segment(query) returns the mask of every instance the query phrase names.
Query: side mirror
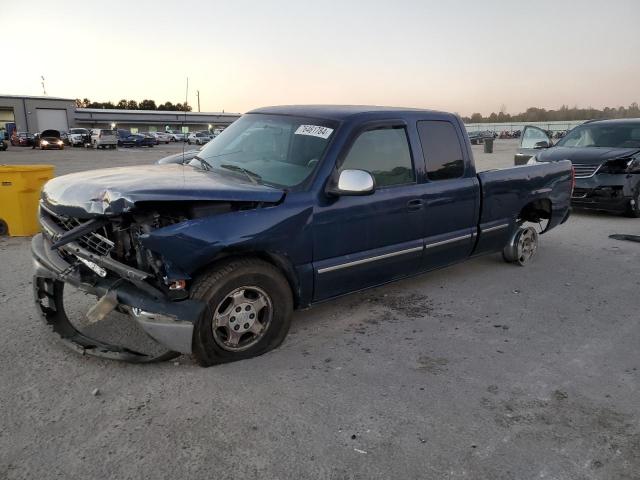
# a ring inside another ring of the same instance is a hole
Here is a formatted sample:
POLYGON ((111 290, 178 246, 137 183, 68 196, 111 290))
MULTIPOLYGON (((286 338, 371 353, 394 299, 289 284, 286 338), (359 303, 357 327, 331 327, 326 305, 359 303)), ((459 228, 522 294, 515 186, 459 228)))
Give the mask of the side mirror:
POLYGON ((368 171, 351 169, 345 169, 332 177, 326 189, 327 193, 338 196, 350 196, 367 195, 372 194, 375 190, 375 181, 373 177, 368 171))
POLYGON ((534 144, 534 149, 541 149, 550 148, 551 146, 549 142, 547 141, 539 141, 534 144))

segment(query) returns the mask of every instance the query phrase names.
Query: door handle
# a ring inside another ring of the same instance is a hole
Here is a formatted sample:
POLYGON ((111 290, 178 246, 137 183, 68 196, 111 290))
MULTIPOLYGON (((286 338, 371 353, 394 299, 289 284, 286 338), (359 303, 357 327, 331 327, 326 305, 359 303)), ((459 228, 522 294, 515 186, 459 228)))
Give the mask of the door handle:
POLYGON ((420 199, 413 199, 407 202, 407 209, 410 211, 416 211, 422 209, 423 205, 423 201, 420 199))

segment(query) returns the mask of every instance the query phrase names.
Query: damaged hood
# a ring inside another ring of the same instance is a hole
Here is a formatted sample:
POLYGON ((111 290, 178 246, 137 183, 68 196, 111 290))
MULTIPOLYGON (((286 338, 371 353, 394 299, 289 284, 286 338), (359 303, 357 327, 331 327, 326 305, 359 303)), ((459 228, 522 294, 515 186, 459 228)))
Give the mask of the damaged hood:
POLYGON ((545 162, 558 161, 566 159, 570 160, 572 163, 583 164, 598 165, 606 161, 630 156, 640 151, 638 148, 621 148, 599 147, 586 147, 582 148, 576 147, 568 147, 556 146, 536 153, 536 160, 539 162, 545 162))
POLYGON ((62 215, 73 216, 116 215, 129 211, 139 202, 208 201, 242 201, 275 203, 282 199, 284 191, 270 186, 253 184, 235 175, 201 170, 188 166, 170 164, 113 168, 81 172, 58 177, 49 181, 43 188, 42 198, 49 208, 62 215))

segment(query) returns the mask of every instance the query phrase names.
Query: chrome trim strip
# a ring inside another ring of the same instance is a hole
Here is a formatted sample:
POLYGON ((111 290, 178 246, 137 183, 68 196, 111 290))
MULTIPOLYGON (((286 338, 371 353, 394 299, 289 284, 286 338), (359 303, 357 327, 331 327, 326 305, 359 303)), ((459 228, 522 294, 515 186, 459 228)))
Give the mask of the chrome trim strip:
POLYGON ((582 176, 578 174, 577 170, 581 168, 584 169, 590 168, 593 166, 589 164, 572 164, 574 169, 576 179, 581 178, 579 179, 590 178, 596 175, 600 169, 604 164, 604 162, 596 167, 590 175, 582 176))
POLYGON ((443 245, 460 241, 470 238, 474 235, 470 233, 470 234, 465 235, 457 237, 428 244, 425 247, 426 249, 435 247, 443 245))
POLYGON ((367 263, 392 257, 406 254, 421 251, 423 250, 423 246, 407 249, 393 252, 376 256, 353 261, 341 264, 323 268, 317 270, 317 273, 320 274, 326 273, 337 270, 367 263))
POLYGON ((503 224, 487 228, 482 228, 482 233, 487 233, 498 230, 506 228, 510 225, 507 223, 508 224, 503 224))

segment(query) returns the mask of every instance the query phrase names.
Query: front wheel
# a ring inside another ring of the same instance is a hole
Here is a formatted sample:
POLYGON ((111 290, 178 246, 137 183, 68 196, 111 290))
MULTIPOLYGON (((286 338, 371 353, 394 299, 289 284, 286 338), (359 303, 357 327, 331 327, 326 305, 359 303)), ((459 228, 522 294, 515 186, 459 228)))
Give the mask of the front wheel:
POLYGON ((629 203, 627 207, 626 216, 632 218, 640 218, 640 190, 629 203))
POLYGON ((537 253, 539 236, 536 230, 532 226, 520 227, 513 235, 509 243, 504 248, 502 254, 505 261, 509 263, 516 263, 521 266, 525 266, 535 255, 537 253))
POLYGON ((203 301, 207 304, 205 312, 195 325, 193 341, 193 356, 200 365, 207 366, 240 360, 257 356, 275 348, 281 344, 289 330, 293 308, 292 292, 286 279, 276 267, 262 260, 256 259, 236 259, 225 261, 216 266, 197 279, 191 291, 191 297, 203 301))

